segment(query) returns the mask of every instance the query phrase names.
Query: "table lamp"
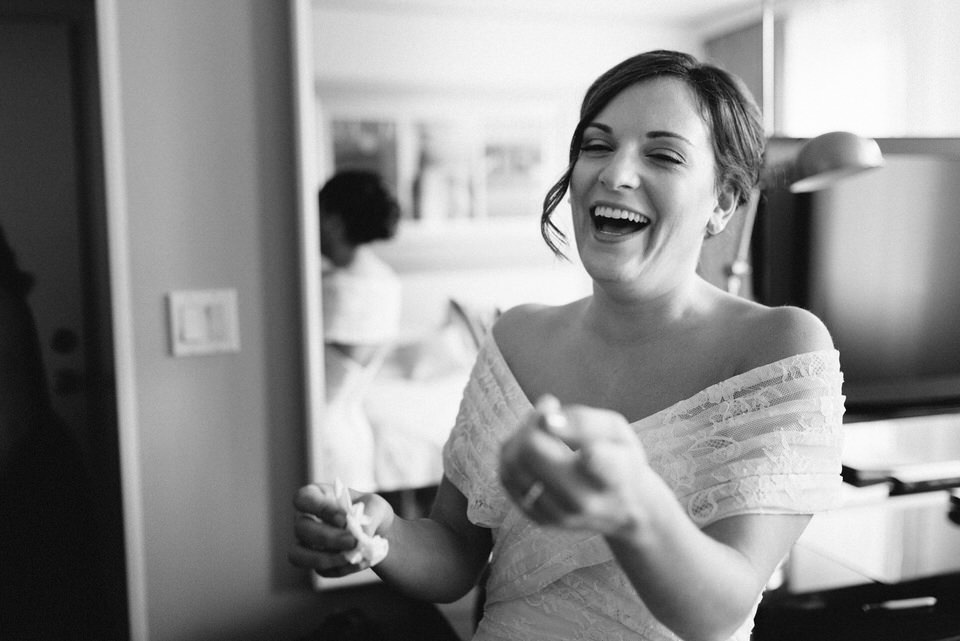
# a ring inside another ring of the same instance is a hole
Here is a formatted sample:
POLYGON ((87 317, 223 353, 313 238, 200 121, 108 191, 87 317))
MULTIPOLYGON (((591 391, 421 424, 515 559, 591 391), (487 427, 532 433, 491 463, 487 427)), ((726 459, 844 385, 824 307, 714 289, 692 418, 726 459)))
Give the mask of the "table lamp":
POLYGON ((884 162, 880 148, 875 140, 844 131, 836 131, 820 135, 805 142, 791 159, 761 168, 760 182, 744 212, 745 219, 741 227, 734 261, 728 265, 726 287, 728 292, 739 295, 743 282, 751 274, 750 255, 750 246, 760 198, 763 192, 770 189, 787 187, 792 193, 806 193, 824 189, 852 175, 882 166, 884 162))

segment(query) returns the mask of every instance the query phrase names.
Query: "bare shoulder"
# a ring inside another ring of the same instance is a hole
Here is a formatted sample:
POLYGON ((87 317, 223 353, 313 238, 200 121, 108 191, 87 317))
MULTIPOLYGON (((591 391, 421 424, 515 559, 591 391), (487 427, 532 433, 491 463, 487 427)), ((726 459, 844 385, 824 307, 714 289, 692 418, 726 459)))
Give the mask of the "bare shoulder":
POLYGON ((547 325, 551 324, 556 314, 556 307, 540 304, 523 304, 511 308, 502 313, 497 320, 492 330, 495 340, 503 353, 514 353, 543 336, 547 325))
POLYGON ((816 315, 804 309, 791 306, 767 307, 758 305, 747 314, 740 337, 746 356, 744 364, 745 368, 766 364, 801 353, 834 349, 834 343, 826 326, 816 315))
POLYGON ((498 319, 492 330, 494 338, 507 363, 519 380, 531 383, 543 374, 539 370, 549 369, 550 358, 559 358, 558 341, 562 344, 568 344, 571 339, 572 323, 579 303, 575 302, 558 306, 538 304, 524 304, 505 311, 498 319))

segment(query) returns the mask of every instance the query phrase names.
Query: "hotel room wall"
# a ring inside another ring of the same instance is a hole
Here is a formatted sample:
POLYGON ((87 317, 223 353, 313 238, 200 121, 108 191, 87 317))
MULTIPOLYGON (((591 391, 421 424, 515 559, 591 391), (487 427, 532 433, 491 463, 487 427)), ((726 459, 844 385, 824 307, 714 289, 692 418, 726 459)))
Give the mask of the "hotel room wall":
POLYGON ((290 79, 289 24, 287 3, 256 1, 125 0, 115 3, 125 182, 136 397, 145 584, 132 590, 147 620, 132 623, 136 632, 142 625, 148 639, 179 640, 288 638, 316 627, 323 614, 302 573, 288 566, 284 554, 290 538, 291 494, 305 476, 296 254, 295 172, 290 79), (169 353, 164 300, 170 290, 231 287, 238 291, 241 351, 234 354, 173 358, 169 353))

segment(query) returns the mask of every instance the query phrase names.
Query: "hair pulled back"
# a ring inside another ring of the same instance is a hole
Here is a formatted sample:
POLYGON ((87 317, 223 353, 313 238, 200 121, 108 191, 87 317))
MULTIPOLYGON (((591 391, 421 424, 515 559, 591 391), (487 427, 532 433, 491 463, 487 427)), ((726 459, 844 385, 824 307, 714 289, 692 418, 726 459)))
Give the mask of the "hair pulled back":
POLYGON ((345 229, 346 240, 352 245, 357 246, 377 240, 390 238, 395 234, 400 216, 400 207, 395 197, 377 173, 365 170, 342 170, 329 179, 318 193, 318 203, 321 216, 336 216, 341 218, 345 229))
POLYGON ((569 189, 572 172, 579 155, 585 129, 614 97, 629 87, 646 80, 666 76, 680 79, 692 89, 711 136, 717 168, 716 184, 718 190, 730 186, 736 195, 738 205, 745 203, 758 183, 765 141, 760 111, 751 93, 738 77, 712 64, 703 63, 687 53, 665 50, 654 50, 631 57, 611 68, 595 80, 588 89, 581 104, 580 117, 571 139, 568 166, 561 177, 548 192, 544 200, 541 218, 541 233, 553 253, 562 254, 559 245, 566 244, 565 236, 552 220, 552 214, 569 189))

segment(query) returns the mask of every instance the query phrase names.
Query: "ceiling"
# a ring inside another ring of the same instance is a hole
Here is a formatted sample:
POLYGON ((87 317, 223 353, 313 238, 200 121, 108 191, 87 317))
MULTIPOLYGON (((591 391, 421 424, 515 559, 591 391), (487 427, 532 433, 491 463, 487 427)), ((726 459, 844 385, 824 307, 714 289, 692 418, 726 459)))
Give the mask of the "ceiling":
POLYGON ((666 25, 693 29, 699 31, 710 31, 759 17, 763 0, 313 0, 318 4, 329 7, 341 6, 352 9, 390 10, 403 12, 418 11, 429 13, 443 13, 458 12, 489 15, 493 14, 534 13, 547 17, 576 16, 601 16, 608 17, 612 14, 634 20, 652 20, 666 25))

